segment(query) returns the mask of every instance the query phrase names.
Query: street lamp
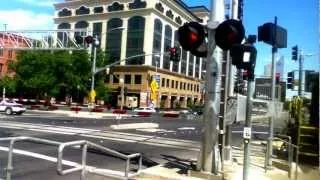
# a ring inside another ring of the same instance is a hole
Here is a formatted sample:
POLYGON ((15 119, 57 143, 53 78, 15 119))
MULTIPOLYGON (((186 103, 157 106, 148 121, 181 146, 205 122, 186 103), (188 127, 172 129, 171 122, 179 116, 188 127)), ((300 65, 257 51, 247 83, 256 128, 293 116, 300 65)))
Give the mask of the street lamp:
MULTIPOLYGON (((92 80, 91 85, 91 89, 90 94, 95 94, 92 92, 94 92, 95 76, 96 72, 97 74, 96 67, 96 55, 97 47, 98 47, 100 43, 98 39, 98 37, 99 36, 95 35, 93 45, 93 51, 94 51, 92 67, 92 73, 91 78, 92 80)), ((121 26, 122 27, 117 27, 109 30, 105 33, 108 33, 115 30, 121 30, 125 29, 125 28, 121 26)), ((91 97, 92 102, 90 103, 94 104, 94 100, 93 99, 95 98, 91 97)))

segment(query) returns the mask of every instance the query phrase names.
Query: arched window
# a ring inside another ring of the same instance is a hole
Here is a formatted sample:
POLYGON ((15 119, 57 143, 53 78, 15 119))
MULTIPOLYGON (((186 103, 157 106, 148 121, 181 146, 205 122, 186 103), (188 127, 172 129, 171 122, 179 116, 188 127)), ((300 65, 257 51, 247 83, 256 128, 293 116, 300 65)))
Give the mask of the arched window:
POLYGON ((78 29, 87 28, 88 26, 88 22, 84 21, 80 21, 75 24, 75 28, 78 29))
MULTIPOLYGON (((140 16, 134 16, 128 20, 127 37, 127 47, 126 56, 129 57, 140 54, 143 54, 144 37, 145 23, 145 18, 140 16)), ((144 64, 144 57, 138 57, 136 58, 126 62, 128 63, 126 64, 144 64)))
MULTIPOLYGON (((75 24, 75 29, 84 29, 88 28, 88 24, 89 26, 88 22, 84 21, 80 21, 75 24)), ((86 36, 86 31, 76 31, 74 34, 75 37, 80 35, 81 36, 86 36)))
MULTIPOLYGON (((61 42, 64 46, 66 46, 68 42, 68 37, 66 32, 58 32, 57 35, 57 37, 61 42)), ((68 23, 62 23, 58 25, 57 29, 70 29, 71 27, 72 26, 68 23)))
POLYGON ((107 26, 106 46, 106 50, 105 50, 109 57, 110 63, 120 60, 121 56, 121 48, 122 30, 120 29, 114 29, 123 26, 123 21, 119 18, 114 18, 110 20, 109 19, 107 26), (115 30, 112 30, 113 29, 115 30))
POLYGON ((72 13, 70 12, 72 11, 65 8, 64 9, 58 12, 58 16, 60 17, 71 16, 72 13))
POLYGON ((90 13, 90 9, 84 6, 81 6, 80 8, 76 10, 76 15, 90 14, 88 13, 90 13))
POLYGON ((122 4, 117 3, 119 2, 114 2, 112 5, 108 6, 108 10, 109 12, 118 11, 122 11, 124 9, 124 5, 122 4))
MULTIPOLYGON (((167 51, 167 49, 171 47, 172 37, 172 28, 168 25, 166 25, 165 28, 165 33, 164 46, 164 50, 167 51)), ((164 57, 163 63, 163 67, 164 69, 168 69, 169 71, 170 67, 170 58, 168 55, 164 57)))
MULTIPOLYGON (((162 23, 159 19, 155 19, 154 26, 154 30, 153 49, 153 53, 159 53, 161 52, 162 36, 162 31, 163 27, 162 23)), ((160 57, 154 56, 153 55, 152 61, 152 65, 155 66, 160 67, 160 57)))
POLYGON ((62 23, 58 25, 58 29, 70 29, 71 27, 72 26, 68 23, 62 23))
POLYGON ((147 4, 146 3, 145 1, 138 0, 134 0, 134 2, 133 3, 129 3, 129 9, 134 9, 145 8, 147 4))

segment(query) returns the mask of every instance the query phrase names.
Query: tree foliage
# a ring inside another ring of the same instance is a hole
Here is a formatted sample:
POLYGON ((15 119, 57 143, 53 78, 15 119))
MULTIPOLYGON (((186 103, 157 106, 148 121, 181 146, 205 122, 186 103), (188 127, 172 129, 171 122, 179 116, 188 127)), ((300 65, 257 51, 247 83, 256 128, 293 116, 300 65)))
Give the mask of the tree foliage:
POLYGON ((16 73, 15 79, 17 83, 18 90, 23 92, 26 94, 41 97, 45 96, 70 95, 77 90, 77 85, 81 86, 80 87, 80 91, 83 92, 86 90, 87 81, 89 77, 91 66, 88 55, 87 51, 75 51, 71 53, 68 51, 58 51, 54 52, 48 51, 20 51, 17 57, 17 61, 14 68, 16 73))

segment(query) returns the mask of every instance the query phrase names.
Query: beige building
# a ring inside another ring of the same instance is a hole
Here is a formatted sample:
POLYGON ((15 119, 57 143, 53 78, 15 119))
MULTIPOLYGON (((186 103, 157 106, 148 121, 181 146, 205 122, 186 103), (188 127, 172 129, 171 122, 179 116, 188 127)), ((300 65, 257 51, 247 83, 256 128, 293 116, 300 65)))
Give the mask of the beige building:
POLYGON ((119 93, 117 90, 120 87, 127 87, 127 96, 138 96, 139 106, 146 106, 151 102, 158 107, 162 107, 171 108, 177 105, 184 107, 189 103, 200 103, 203 97, 202 93, 203 79, 206 63, 205 59, 196 57, 186 51, 182 50, 180 62, 173 62, 169 60, 169 56, 164 54, 168 47, 180 46, 177 40, 176 30, 186 22, 194 21, 206 23, 208 19, 209 11, 203 6, 189 7, 180 0, 119 0, 115 1, 109 0, 65 0, 65 1, 54 5, 56 10, 54 19, 57 29, 88 29, 93 35, 97 35, 100 41, 100 48, 108 53, 110 63, 121 60, 120 65, 116 66, 111 69, 112 74, 106 77, 106 83, 114 89, 113 104, 117 101, 119 93), (151 80, 156 74, 159 80, 157 98, 150 101, 150 86, 151 80), (128 60, 123 60, 138 54, 145 54, 147 55, 128 60), (121 79, 123 79, 124 85, 121 84, 121 79), (150 55, 155 53, 161 55, 150 55))

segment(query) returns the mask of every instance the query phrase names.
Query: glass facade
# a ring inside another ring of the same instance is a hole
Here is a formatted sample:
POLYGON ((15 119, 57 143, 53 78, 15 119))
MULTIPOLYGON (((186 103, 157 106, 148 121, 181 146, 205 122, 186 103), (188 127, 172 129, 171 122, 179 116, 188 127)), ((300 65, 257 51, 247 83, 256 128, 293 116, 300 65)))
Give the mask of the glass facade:
POLYGON ((194 55, 190 54, 189 57, 189 63, 188 76, 193 76, 193 67, 194 59, 194 55))
MULTIPOLYGON (((159 53, 161 52, 162 36, 162 30, 163 26, 161 21, 159 19, 155 19, 154 26, 154 30, 153 49, 153 53, 159 53)), ((160 57, 154 56, 152 58, 152 65, 155 66, 160 67, 160 57)))
POLYGON ((187 51, 186 51, 182 49, 181 62, 181 74, 185 74, 184 75, 186 74, 187 64, 187 51))
MULTIPOLYGON (((165 34, 164 47, 164 51, 168 51, 166 50, 171 47, 172 37, 172 28, 168 25, 166 25, 165 28, 165 34)), ((164 55, 163 63, 163 67, 164 69, 168 69, 169 71, 170 67, 170 58, 167 54, 165 57, 164 55)))
POLYGON ((108 55, 109 59, 109 63, 112 63, 117 61, 120 60, 121 56, 121 47, 122 31, 121 29, 117 29, 113 30, 112 29, 123 26, 123 21, 119 18, 115 18, 110 20, 109 20, 107 24, 107 29, 106 44, 106 48, 105 50, 108 55))
MULTIPOLYGON (((145 18, 140 16, 134 16, 128 20, 127 37, 127 44, 126 57, 130 57, 135 55, 144 54, 143 50, 144 40, 145 20, 145 18)), ((126 62, 126 64, 131 65, 140 65, 144 64, 144 57, 136 57, 138 58, 130 59, 130 60, 126 62)))

